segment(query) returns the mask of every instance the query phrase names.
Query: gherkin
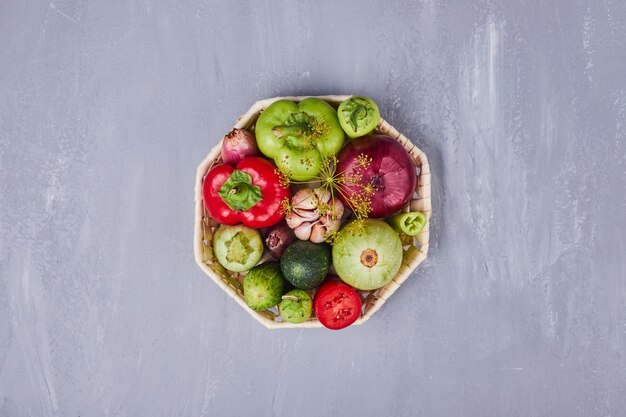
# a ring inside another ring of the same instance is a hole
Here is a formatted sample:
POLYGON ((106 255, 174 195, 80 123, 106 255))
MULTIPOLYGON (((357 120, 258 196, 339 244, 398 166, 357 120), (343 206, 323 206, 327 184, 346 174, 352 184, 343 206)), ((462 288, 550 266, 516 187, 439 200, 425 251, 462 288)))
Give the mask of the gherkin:
POLYGON ((246 303, 251 309, 259 311, 267 309, 275 306, 280 302, 285 286, 285 281, 282 275, 278 262, 267 262, 251 269, 244 278, 243 283, 244 299, 246 303))

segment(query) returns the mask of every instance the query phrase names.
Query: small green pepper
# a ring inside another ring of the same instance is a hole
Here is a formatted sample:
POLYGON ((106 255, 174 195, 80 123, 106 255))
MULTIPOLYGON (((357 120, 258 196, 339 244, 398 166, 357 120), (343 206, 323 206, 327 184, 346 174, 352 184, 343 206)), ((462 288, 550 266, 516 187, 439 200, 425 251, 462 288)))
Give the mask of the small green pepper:
POLYGON ((350 138, 355 138, 364 136, 373 131, 380 122, 380 113, 377 105, 371 98, 360 96, 354 96, 341 103, 337 111, 340 124, 343 129, 350 138))
POLYGON ((266 156, 274 160, 279 169, 296 181, 305 181, 315 178, 320 172, 323 160, 338 153, 343 146, 345 135, 339 123, 335 110, 326 102, 317 98, 308 98, 297 103, 285 99, 274 102, 262 113, 256 123, 255 134, 260 151, 266 156))
POLYGON ((415 236, 421 232, 426 224, 427 220, 425 214, 420 212, 410 212, 406 213, 402 213, 394 215, 386 219, 386 220, 397 233, 403 233, 410 236, 415 236))

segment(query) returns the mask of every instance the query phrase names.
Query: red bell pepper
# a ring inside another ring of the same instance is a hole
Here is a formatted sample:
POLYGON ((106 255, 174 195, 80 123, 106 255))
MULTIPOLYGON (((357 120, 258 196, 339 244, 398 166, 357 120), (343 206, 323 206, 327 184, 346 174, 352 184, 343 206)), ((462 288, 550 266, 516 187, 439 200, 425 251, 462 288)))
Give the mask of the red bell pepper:
POLYGON ((227 164, 217 165, 209 171, 205 177, 203 187, 203 193, 205 205, 211 217, 221 224, 232 225, 241 223, 252 228, 262 228, 271 226, 277 223, 285 217, 281 204, 282 200, 290 198, 290 188, 281 186, 279 176, 276 171, 276 167, 269 161, 260 157, 248 157, 243 159, 235 166, 227 164))

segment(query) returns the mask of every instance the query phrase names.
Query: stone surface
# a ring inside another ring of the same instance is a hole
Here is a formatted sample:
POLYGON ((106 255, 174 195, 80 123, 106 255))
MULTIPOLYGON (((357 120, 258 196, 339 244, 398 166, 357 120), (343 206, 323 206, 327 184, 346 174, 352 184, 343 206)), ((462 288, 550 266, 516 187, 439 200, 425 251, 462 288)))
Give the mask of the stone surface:
POLYGON ((373 1, 161 1, 3 0, 0 9, 0 417, 45 416, 314 416, 318 415, 455 416, 622 416, 626 407, 626 71, 626 4, 617 0, 400 1, 384 3, 373 1), (254 321, 195 266, 192 249, 194 175, 197 163, 255 100, 282 94, 369 94, 379 102, 383 116, 428 153, 433 173, 434 214, 429 258, 367 325, 338 332, 323 330, 269 331, 254 321))

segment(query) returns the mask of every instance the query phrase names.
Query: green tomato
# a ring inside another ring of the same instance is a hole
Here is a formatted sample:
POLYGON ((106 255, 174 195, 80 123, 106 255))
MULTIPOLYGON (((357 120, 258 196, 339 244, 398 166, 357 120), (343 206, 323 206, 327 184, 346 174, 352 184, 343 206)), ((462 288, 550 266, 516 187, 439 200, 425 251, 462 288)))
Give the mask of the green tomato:
POLYGON ((379 219, 363 219, 350 222, 338 232, 332 250, 332 259, 336 272, 344 282, 360 290, 373 290, 384 286, 392 280, 400 269, 403 253, 401 240, 391 226, 379 219))
POLYGON ((262 256, 263 252, 263 242, 259 231, 243 225, 230 226, 222 225, 214 234, 213 241, 214 254, 220 264, 225 268, 234 272, 241 272, 248 271, 258 263, 262 256))
POLYGON ((280 268, 277 262, 267 262, 251 269, 246 275, 243 280, 243 284, 244 300, 249 307, 258 311, 270 308, 281 302, 281 297, 286 283, 281 273, 280 268))
POLYGON ((343 129, 350 138, 355 138, 367 135, 375 129, 380 122, 380 113, 377 105, 370 97, 354 96, 341 103, 337 112, 340 124, 343 129))
POLYGON ((277 166, 291 178, 298 181, 306 181, 314 178, 319 174, 324 158, 337 154, 342 148, 345 137, 344 132, 340 125, 335 110, 326 102, 317 98, 308 98, 297 103, 285 99, 274 102, 262 113, 256 123, 255 134, 260 151, 266 156, 274 160, 277 166))
POLYGON ((312 300, 310 295, 306 291, 298 289, 294 289, 283 296, 279 306, 280 315, 286 322, 298 324, 304 322, 310 318, 312 311, 312 300))

